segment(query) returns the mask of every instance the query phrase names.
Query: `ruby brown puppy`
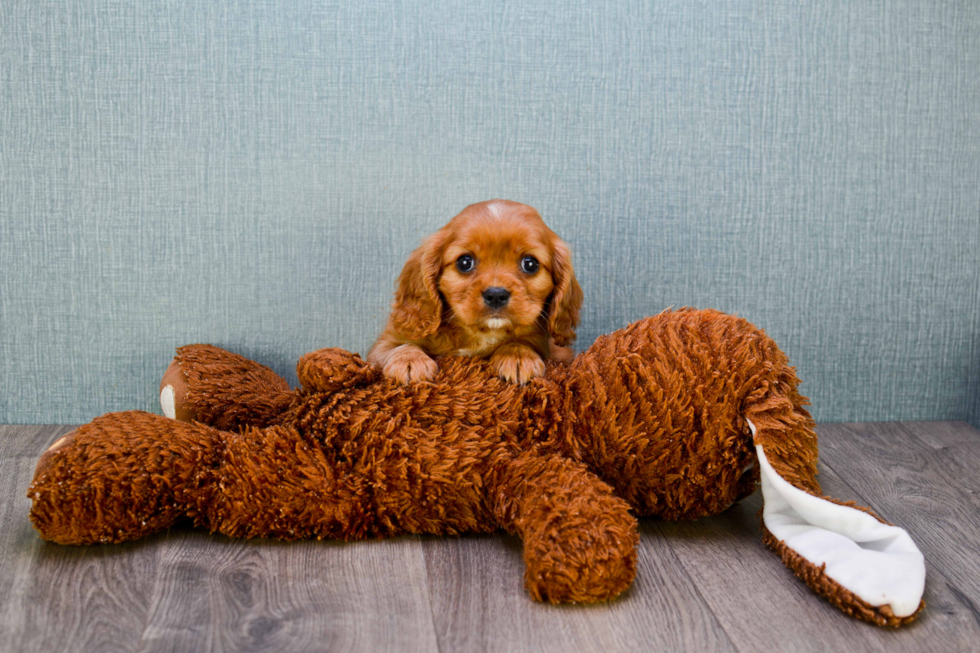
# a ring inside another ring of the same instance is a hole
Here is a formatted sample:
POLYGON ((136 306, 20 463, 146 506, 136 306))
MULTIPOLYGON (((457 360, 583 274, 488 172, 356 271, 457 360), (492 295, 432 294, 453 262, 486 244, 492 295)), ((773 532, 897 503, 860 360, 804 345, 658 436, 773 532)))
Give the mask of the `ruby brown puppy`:
POLYGON ((494 200, 468 206, 411 254, 398 279, 393 308, 384 331, 368 354, 368 362, 390 377, 404 383, 433 380, 439 368, 432 356, 453 355, 488 358, 491 366, 501 378, 519 383, 544 375, 546 359, 569 360, 583 294, 573 271, 568 245, 549 229, 533 207, 509 201, 494 200))

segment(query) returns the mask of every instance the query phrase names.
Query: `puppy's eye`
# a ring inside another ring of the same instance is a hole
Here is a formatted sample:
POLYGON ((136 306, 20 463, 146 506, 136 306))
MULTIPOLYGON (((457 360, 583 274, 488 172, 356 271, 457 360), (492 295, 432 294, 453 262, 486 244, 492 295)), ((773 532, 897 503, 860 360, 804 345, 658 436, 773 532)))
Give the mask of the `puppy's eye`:
POLYGON ((521 259, 520 266, 521 270, 526 273, 531 274, 535 272, 539 269, 539 264, 538 260, 531 256, 526 256, 521 259))
POLYGON ((459 271, 463 273, 467 273, 473 271, 475 264, 474 258, 468 254, 459 256, 456 262, 456 266, 459 271))

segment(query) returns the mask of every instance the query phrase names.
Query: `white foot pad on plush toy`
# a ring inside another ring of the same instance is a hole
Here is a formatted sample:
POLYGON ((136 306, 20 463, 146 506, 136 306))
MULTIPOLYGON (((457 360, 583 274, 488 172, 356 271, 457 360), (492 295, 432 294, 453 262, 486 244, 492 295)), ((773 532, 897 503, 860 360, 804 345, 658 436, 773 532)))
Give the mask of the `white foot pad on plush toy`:
MULTIPOLYGON (((760 465, 764 504, 763 520, 767 529, 788 547, 817 567, 825 565, 824 574, 870 605, 878 607, 888 605, 896 617, 910 616, 918 609, 924 591, 925 575, 924 558, 906 531, 898 527, 884 524, 865 512, 817 497, 795 487, 778 475, 768 461, 761 445, 755 445, 760 465)), ((756 427, 749 422, 750 429, 755 435, 756 427)))
POLYGON ((175 394, 172 386, 168 385, 161 390, 160 401, 163 415, 171 419, 176 419, 175 400, 175 394))

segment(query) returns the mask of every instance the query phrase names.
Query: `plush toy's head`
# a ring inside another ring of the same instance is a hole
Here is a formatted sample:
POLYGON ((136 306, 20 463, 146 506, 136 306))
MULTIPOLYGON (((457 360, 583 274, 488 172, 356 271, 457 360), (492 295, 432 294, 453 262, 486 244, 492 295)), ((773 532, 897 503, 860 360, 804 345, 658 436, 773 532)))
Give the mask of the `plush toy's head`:
POLYGON ((922 556, 903 530, 883 523, 867 511, 821 497, 816 478, 816 439, 794 371, 773 341, 746 321, 715 312, 684 310, 648 318, 600 339, 569 365, 551 364, 546 376, 523 386, 500 381, 483 360, 443 358, 435 382, 405 386, 383 378, 356 355, 330 348, 304 356, 297 367, 302 389, 293 392, 275 373, 249 360, 204 344, 182 348, 163 380, 161 398, 168 418, 139 413, 110 414, 77 429, 42 456, 29 495, 33 501, 32 518, 42 536, 66 544, 137 538, 187 516, 202 526, 234 536, 362 538, 410 533, 456 533, 505 529, 523 538, 527 588, 536 600, 591 601, 612 598, 629 586, 636 571, 636 514, 683 520, 718 513, 762 483, 764 539, 810 586, 850 614, 882 624, 897 625, 911 620, 920 608, 924 574, 922 556))

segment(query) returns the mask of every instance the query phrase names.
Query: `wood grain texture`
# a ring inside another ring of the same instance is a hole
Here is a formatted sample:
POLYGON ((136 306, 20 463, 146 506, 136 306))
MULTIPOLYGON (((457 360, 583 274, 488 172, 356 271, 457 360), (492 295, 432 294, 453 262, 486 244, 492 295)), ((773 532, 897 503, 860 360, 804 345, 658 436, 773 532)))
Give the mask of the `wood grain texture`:
MULTIPOLYGON (((0 650, 33 651, 130 651, 136 649, 145 619, 149 596, 146 581, 154 577, 157 549, 152 546, 152 539, 117 547, 64 547, 40 541, 26 517, 29 504, 25 492, 32 476, 36 455, 23 455, 28 443, 16 435, 4 446, 2 498, 3 551, 0 555, 0 574, 10 586, 1 612, 0 650)), ((19 432, 38 439, 42 449, 68 429, 61 427, 46 429, 16 427, 19 432)), ((8 440, 10 427, 5 427, 0 440, 8 440)))
POLYGON ((425 542, 426 561, 434 621, 441 651, 595 651, 668 650, 731 651, 735 650, 685 574, 674 563, 673 557, 662 541, 645 533, 640 545, 638 577, 631 589, 615 601, 590 605, 543 605, 530 601, 523 589, 523 564, 519 539, 502 535, 448 539, 431 538, 425 542))
POLYGON ((26 517, 30 504, 24 493, 32 477, 38 452, 71 428, 69 427, 21 426, 14 427, 0 426, 0 626, 0 650, 9 649, 5 645, 26 622, 25 610, 28 604, 25 598, 31 584, 35 558, 44 544, 37 536, 26 517))
POLYGON ((310 650, 427 651, 436 648, 418 540, 408 538, 366 543, 357 547, 325 542, 282 542, 263 540, 242 541, 190 531, 173 531, 162 544, 161 561, 150 612, 140 651, 179 651, 203 649, 214 651, 306 651, 310 650))
POLYGON ((849 619, 804 587, 761 542, 757 514, 760 504, 758 493, 717 517, 691 522, 642 521, 637 580, 624 597, 606 604, 558 607, 533 603, 524 592, 520 541, 507 535, 405 538, 357 543, 242 541, 179 527, 132 544, 67 548, 42 542, 28 523, 26 492, 38 454, 70 427, 0 427, 0 651, 306 651, 586 651, 675 650, 706 651, 971 651, 980 639, 977 480, 970 472, 980 466, 980 433, 961 422, 821 425, 818 429, 822 451, 821 481, 827 494, 864 503, 909 530, 927 558, 926 610, 914 625, 894 632, 849 619))
POLYGON ((976 465, 980 460, 980 434, 963 422, 951 423, 896 423, 828 425, 820 447, 826 462, 842 475, 867 504, 878 510, 882 517, 907 529, 925 556, 927 575, 925 598, 927 605, 921 620, 925 624, 943 625, 935 633, 936 638, 950 632, 957 633, 958 645, 964 650, 975 650, 980 638, 980 530, 976 494, 969 489, 976 486, 976 465), (942 443, 957 445, 954 455, 942 443))

